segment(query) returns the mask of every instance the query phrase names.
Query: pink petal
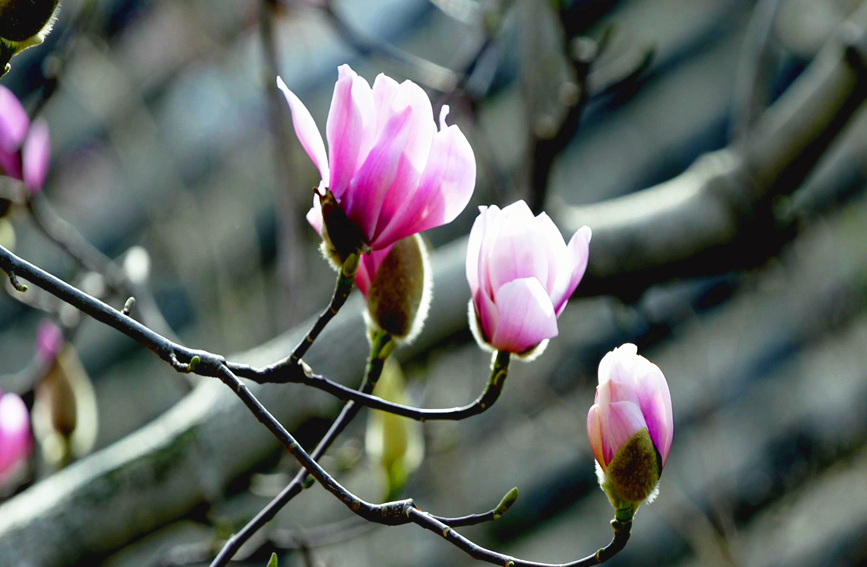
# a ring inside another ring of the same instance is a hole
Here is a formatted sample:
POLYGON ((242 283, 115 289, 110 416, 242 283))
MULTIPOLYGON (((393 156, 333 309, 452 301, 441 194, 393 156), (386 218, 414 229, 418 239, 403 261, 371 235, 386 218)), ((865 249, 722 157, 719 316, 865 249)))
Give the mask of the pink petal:
POLYGON ((592 451, 597 462, 599 463, 603 470, 607 470, 607 464, 605 460, 601 418, 599 405, 593 405, 588 412, 587 423, 588 435, 592 451))
POLYGON ((340 201, 359 165, 366 157, 366 151, 371 145, 376 132, 370 125, 375 124, 376 116, 372 90, 366 81, 360 77, 347 65, 343 65, 338 68, 339 77, 335 87, 327 121, 326 132, 329 147, 330 187, 336 198, 340 201))
POLYGON ((489 296, 481 291, 472 296, 476 314, 479 320, 481 329, 485 339, 490 345, 499 323, 499 315, 497 307, 489 296))
POLYGON ((382 248, 392 243, 374 239, 374 231, 384 199, 389 191, 399 192, 414 174, 403 159, 403 151, 409 134, 411 109, 407 106, 402 113, 392 115, 365 161, 350 183, 350 189, 345 194, 341 204, 346 214, 362 231, 373 249, 382 248))
POLYGON ((306 219, 311 226, 315 229, 317 233, 321 235, 324 223, 324 219, 323 219, 318 195, 314 195, 313 205, 306 215, 306 219))
POLYGON ((544 247, 550 267, 547 282, 543 282, 556 308, 569 279, 568 260, 566 244, 559 230, 551 219, 546 213, 542 212, 534 219, 535 228, 542 236, 544 247))
POLYGON ((647 363, 644 375, 640 381, 638 394, 641 410, 645 418, 650 436, 661 456, 664 466, 670 452, 673 439, 673 416, 670 393, 667 383, 661 371, 657 366, 644 359, 647 363))
POLYGON ((418 187, 411 197, 411 206, 399 201, 401 197, 397 195, 389 196, 388 210, 396 211, 377 238, 385 242, 393 242, 405 237, 452 221, 467 205, 474 189, 476 176, 476 165, 473 152, 467 140, 456 126, 450 126, 446 130, 438 132, 434 135, 428 159, 418 187))
POLYGON ((17 151, 24 140, 29 129, 29 119, 23 107, 15 95, 7 88, 0 84, 0 151, 11 152, 17 151))
POLYGON ((496 291, 495 300, 499 317, 499 322, 492 338, 491 343, 495 348, 515 353, 521 353, 533 347, 542 341, 558 334, 556 316, 547 293, 536 278, 522 278, 507 283, 496 291))
POLYGON ((325 147, 320 133, 309 111, 296 95, 289 89, 281 78, 277 77, 278 88, 283 92, 290 109, 296 134, 302 146, 318 169, 322 179, 326 186, 329 184, 329 167, 325 147))
MULTIPOLYGON (((500 229, 489 249, 486 261, 487 274, 492 288, 496 290, 508 282, 518 279, 530 277, 537 279, 543 287, 548 280, 549 270, 557 266, 549 266, 544 235, 537 230, 535 219, 526 203, 519 201, 502 210, 500 229)), ((547 288, 544 294, 549 298, 547 288)))
POLYGON ((42 120, 38 120, 33 126, 22 151, 23 161, 23 181, 33 195, 39 193, 44 185, 47 175, 50 158, 50 138, 48 125, 42 120))
POLYGON ((608 405, 607 424, 603 419, 602 428, 603 432, 605 464, 607 466, 619 450, 633 435, 646 426, 641 410, 636 404, 629 402, 615 402, 608 405))
MULTIPOLYGON (((489 208, 483 206, 479 208, 480 214, 476 217, 469 236, 466 260, 466 274, 471 291, 471 295, 475 296, 476 292, 480 289, 479 270, 480 256, 482 245, 486 232, 488 212, 489 208)), ((492 206, 492 210, 498 210, 497 206, 492 206)))
POLYGON ((583 226, 576 232, 570 240, 568 247, 568 252, 569 260, 565 265, 561 265, 561 270, 567 267, 566 272, 569 276, 567 285, 554 302, 557 307, 558 316, 565 307, 569 299, 574 292, 584 275, 588 264, 589 256, 589 245, 592 234, 591 230, 588 226, 583 226))

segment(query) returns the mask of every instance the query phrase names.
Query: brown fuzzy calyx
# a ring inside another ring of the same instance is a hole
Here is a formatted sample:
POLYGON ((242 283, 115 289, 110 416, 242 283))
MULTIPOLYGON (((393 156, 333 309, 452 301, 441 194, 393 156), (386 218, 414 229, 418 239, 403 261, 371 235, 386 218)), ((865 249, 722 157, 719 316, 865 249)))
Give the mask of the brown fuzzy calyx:
POLYGON ((403 239, 395 243, 387 256, 378 269, 369 290, 367 301, 370 318, 382 329, 395 337, 402 338, 411 334, 420 308, 424 300, 425 286, 425 253, 422 248, 423 244, 418 236, 414 235, 403 239))
POLYGON ((647 429, 643 427, 619 450, 609 465, 606 472, 606 478, 621 499, 633 502, 642 502, 651 495, 659 480, 661 472, 660 459, 647 429))

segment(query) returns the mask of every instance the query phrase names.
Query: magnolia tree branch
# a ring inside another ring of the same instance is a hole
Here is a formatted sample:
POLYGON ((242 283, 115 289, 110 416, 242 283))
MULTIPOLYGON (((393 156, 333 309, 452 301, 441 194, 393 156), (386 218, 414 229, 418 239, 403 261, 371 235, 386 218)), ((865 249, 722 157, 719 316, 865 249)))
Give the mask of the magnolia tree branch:
MULTIPOLYGON (((867 8, 862 8, 850 19, 855 41, 833 42, 757 124, 746 147, 733 147, 700 160, 688 172, 668 183, 610 203, 573 210, 565 216, 567 229, 588 218, 594 229, 593 258, 579 293, 636 293, 654 281, 696 273, 686 260, 696 253, 703 259, 737 243, 740 230, 772 218, 758 212, 776 192, 791 191, 842 127, 852 111, 865 97, 858 46, 867 17, 867 8)), ((251 426, 247 410, 241 408, 227 390, 206 380, 174 408, 145 428, 32 487, 0 507, 0 563, 67 564, 90 554, 106 553, 175 518, 181 517, 202 502, 219 498, 229 482, 273 450, 273 441, 251 426)), ((465 326, 468 292, 462 278, 466 240, 441 249, 434 261, 435 295, 426 330, 407 353, 409 357, 465 326)), ((340 358, 313 348, 304 360, 329 376, 346 376, 361 364, 366 347, 358 308, 323 331, 320 341, 341 346, 340 358)), ((292 416, 323 401, 308 393, 288 392, 289 387, 253 387, 257 398, 277 412, 273 418, 290 423, 292 416)), ((303 334, 305 328, 240 358, 261 365, 284 356, 303 334)), ((183 347, 167 353, 154 349, 165 360, 188 365, 197 354, 211 368, 224 368, 221 357, 183 347)), ((113 327, 123 315, 113 310, 95 317, 113 327)), ((147 328, 133 327, 134 333, 147 344, 155 338, 147 328)), ((427 529, 439 530, 433 516, 424 515, 427 529)), ((721 262, 703 269, 729 270, 733 264, 721 262)), ((16 266, 6 263, 2 268, 14 270, 16 266)))
MULTIPOLYGON (((226 364, 223 357, 205 351, 189 349, 162 337, 118 311, 16 256, 0 245, 0 266, 12 279, 17 271, 29 281, 81 310, 103 323, 125 334, 151 350, 180 372, 193 372, 205 376, 216 377, 233 391, 257 420, 265 426, 288 452, 302 465, 313 478, 355 514, 370 522, 391 526, 413 523, 432 531, 439 531, 446 540, 476 558, 493 564, 520 565, 546 567, 552 564, 523 561, 481 547, 452 529, 439 519, 418 509, 411 499, 376 504, 368 502, 349 491, 320 466, 300 445, 282 424, 264 406, 226 364)), ((629 531, 630 523, 614 522, 615 538, 607 549, 621 550, 623 545, 618 544, 629 531)), ((383 349, 375 341, 368 376, 375 380, 383 368, 377 362, 383 349)), ((498 353, 492 374, 493 382, 507 371, 509 357, 508 353, 498 353)), ((569 564, 574 566, 595 564, 602 561, 601 550, 596 554, 569 564)), ((26 293, 26 286, 19 284, 16 289, 26 293)), ((229 559, 228 555, 223 560, 219 559, 214 564, 223 564, 229 559)), ((467 522, 466 517, 456 520, 467 522)))

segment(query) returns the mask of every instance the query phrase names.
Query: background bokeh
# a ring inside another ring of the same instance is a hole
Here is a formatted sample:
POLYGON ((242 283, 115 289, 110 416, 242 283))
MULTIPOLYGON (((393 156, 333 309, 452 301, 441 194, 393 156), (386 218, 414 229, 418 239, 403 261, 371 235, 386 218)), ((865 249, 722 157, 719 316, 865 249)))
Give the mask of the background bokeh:
MULTIPOLYGON (((573 208, 637 192, 678 176, 706 153, 750 143, 750 129, 827 44, 866 34, 841 25, 860 4, 852 0, 706 0, 685 3, 674 0, 373 0, 256 2, 67 0, 47 42, 16 57, 2 82, 51 125, 52 165, 45 193, 56 211, 110 257, 123 257, 134 244, 147 249, 153 266, 149 285, 167 322, 186 344, 265 363, 285 355, 304 322, 327 303, 335 277, 317 251, 318 238, 304 220, 317 174, 292 134, 287 110, 272 88, 278 72, 323 126, 338 65, 347 62, 370 82, 379 72, 420 82, 469 137, 480 169, 472 204, 454 223, 427 234, 441 263, 458 275, 452 285, 434 289, 463 307, 468 296, 450 242, 467 234, 477 205, 539 199, 565 230, 573 208), (607 41, 582 81, 582 56, 607 41)), ((630 543, 611 565, 857 565, 867 561, 867 324, 867 203, 864 198, 867 134, 862 85, 853 112, 818 136, 821 152, 799 156, 803 171, 780 179, 769 203, 733 202, 731 214, 750 218, 734 247, 704 255, 692 270, 688 260, 579 290, 560 320, 560 335, 533 364, 516 363, 497 407, 465 422, 423 424, 426 458, 404 492, 426 510, 449 516, 488 510, 514 485, 522 491, 518 503, 501 521, 461 531, 482 545, 536 561, 566 562, 591 553, 610 539, 611 507, 597 486, 585 425, 601 355, 628 340, 663 370, 671 387, 676 437, 656 502, 639 510, 630 543)), ((248 428, 256 449, 213 438, 193 458, 215 474, 176 483, 167 457, 147 479, 156 494, 182 493, 177 507, 139 505, 125 517, 141 529, 112 530, 99 547, 59 544, 54 565, 101 562, 109 566, 208 564, 215 541, 243 525, 298 469, 251 416, 238 413, 220 431, 248 428)), ((239 403, 229 398, 208 407, 209 385, 194 387, 140 346, 91 320, 78 327, 74 344, 95 387, 99 421, 97 453, 13 496, 8 505, 38 491, 45 521, 75 539, 61 512, 83 488, 74 484, 123 451, 160 452, 126 436, 149 423, 167 437, 184 435, 193 406, 201 423, 239 403)), ((432 534, 413 527, 367 527, 321 489, 315 488, 299 496, 240 557, 240 564, 261 565, 276 548, 284 565, 468 566, 476 563, 432 534)), ((485 384, 490 356, 477 348, 460 313, 435 312, 418 345, 399 354, 414 402, 429 408, 471 401, 485 384)), ((43 315, 11 298, 0 301, 0 381, 19 372, 33 357, 35 329, 43 315)), ((363 458, 364 413, 322 463, 361 495, 375 501, 383 495, 375 464, 363 458)), ((334 323, 353 328, 314 345, 315 355, 345 383, 357 384, 365 345, 356 301, 334 323)), ((285 385, 294 389, 280 412, 305 446, 316 442, 338 410, 332 399, 285 385)), ((71 282, 82 276, 79 267, 41 235, 23 210, 13 212, 18 254, 71 282)), ((98 497, 113 507, 138 489, 120 482, 98 497)), ((16 549, 14 531, 0 522, 0 548, 16 549)), ((9 565, 41 564, 9 552, 9 565)), ((855 40, 848 51, 857 69, 861 55, 855 40)))

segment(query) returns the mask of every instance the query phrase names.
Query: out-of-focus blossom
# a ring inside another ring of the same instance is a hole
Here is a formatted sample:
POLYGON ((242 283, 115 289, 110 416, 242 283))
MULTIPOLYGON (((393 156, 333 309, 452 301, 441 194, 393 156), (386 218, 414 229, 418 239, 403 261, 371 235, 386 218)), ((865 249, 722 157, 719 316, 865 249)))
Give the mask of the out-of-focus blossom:
POLYGON ((39 193, 44 185, 46 180, 50 158, 50 138, 48 126, 44 121, 38 120, 31 126, 29 119, 23 107, 13 93, 7 88, 0 86, 0 173, 24 182, 31 194, 39 193))
POLYGON ((22 179, 27 187, 31 194, 38 194, 42 189, 46 180, 50 158, 50 138, 48 124, 43 120, 37 120, 32 127, 22 150, 23 165, 22 170, 22 179))
POLYGON ((500 210, 497 206, 482 207, 470 233, 466 264, 466 272, 472 294, 470 309, 471 326, 480 344, 517 354, 532 350, 535 355, 545 346, 541 343, 558 334, 557 320, 584 274, 587 266, 591 231, 586 225, 574 234, 567 245, 553 221, 544 212, 535 217, 524 201, 519 201, 500 210))
POLYGON ((39 325, 37 329, 36 342, 36 349, 37 357, 43 364, 53 364, 64 344, 65 340, 62 331, 59 326, 49 320, 44 320, 39 325))
POLYGON ((96 439, 98 420, 95 395, 89 378, 73 346, 66 341, 60 328, 52 321, 44 321, 37 330, 36 343, 37 358, 48 366, 46 372, 36 387, 33 408, 33 431, 46 463, 55 468, 61 468, 73 459, 84 455, 92 449, 96 439))
POLYGON ((278 77, 278 85, 283 92, 291 110, 295 131, 303 147, 319 170, 325 192, 316 196, 308 219, 314 227, 324 225, 323 235, 338 263, 347 255, 359 250, 381 250, 402 239, 422 231, 450 222, 465 208, 475 187, 476 165, 471 147, 457 126, 446 126, 447 106, 441 111, 439 132, 434 122, 431 103, 423 90, 411 81, 400 83, 380 73, 372 87, 346 64, 339 69, 326 127, 329 151, 327 155, 322 138, 308 110, 296 95, 278 77), (347 229, 337 218, 348 220, 352 227, 347 229), (336 216, 329 206, 340 210, 336 216))
POLYGON ((25 463, 31 452, 32 444, 29 414, 25 405, 20 397, 11 393, 4 394, 0 391, 0 485, 25 463))
POLYGON ((588 412, 588 433, 593 453, 599 466, 601 484, 617 509, 617 502, 640 503, 653 495, 661 473, 670 453, 673 437, 673 418, 670 392, 664 375, 657 366, 638 354, 636 345, 627 343, 607 354, 600 363, 595 402, 588 412))

